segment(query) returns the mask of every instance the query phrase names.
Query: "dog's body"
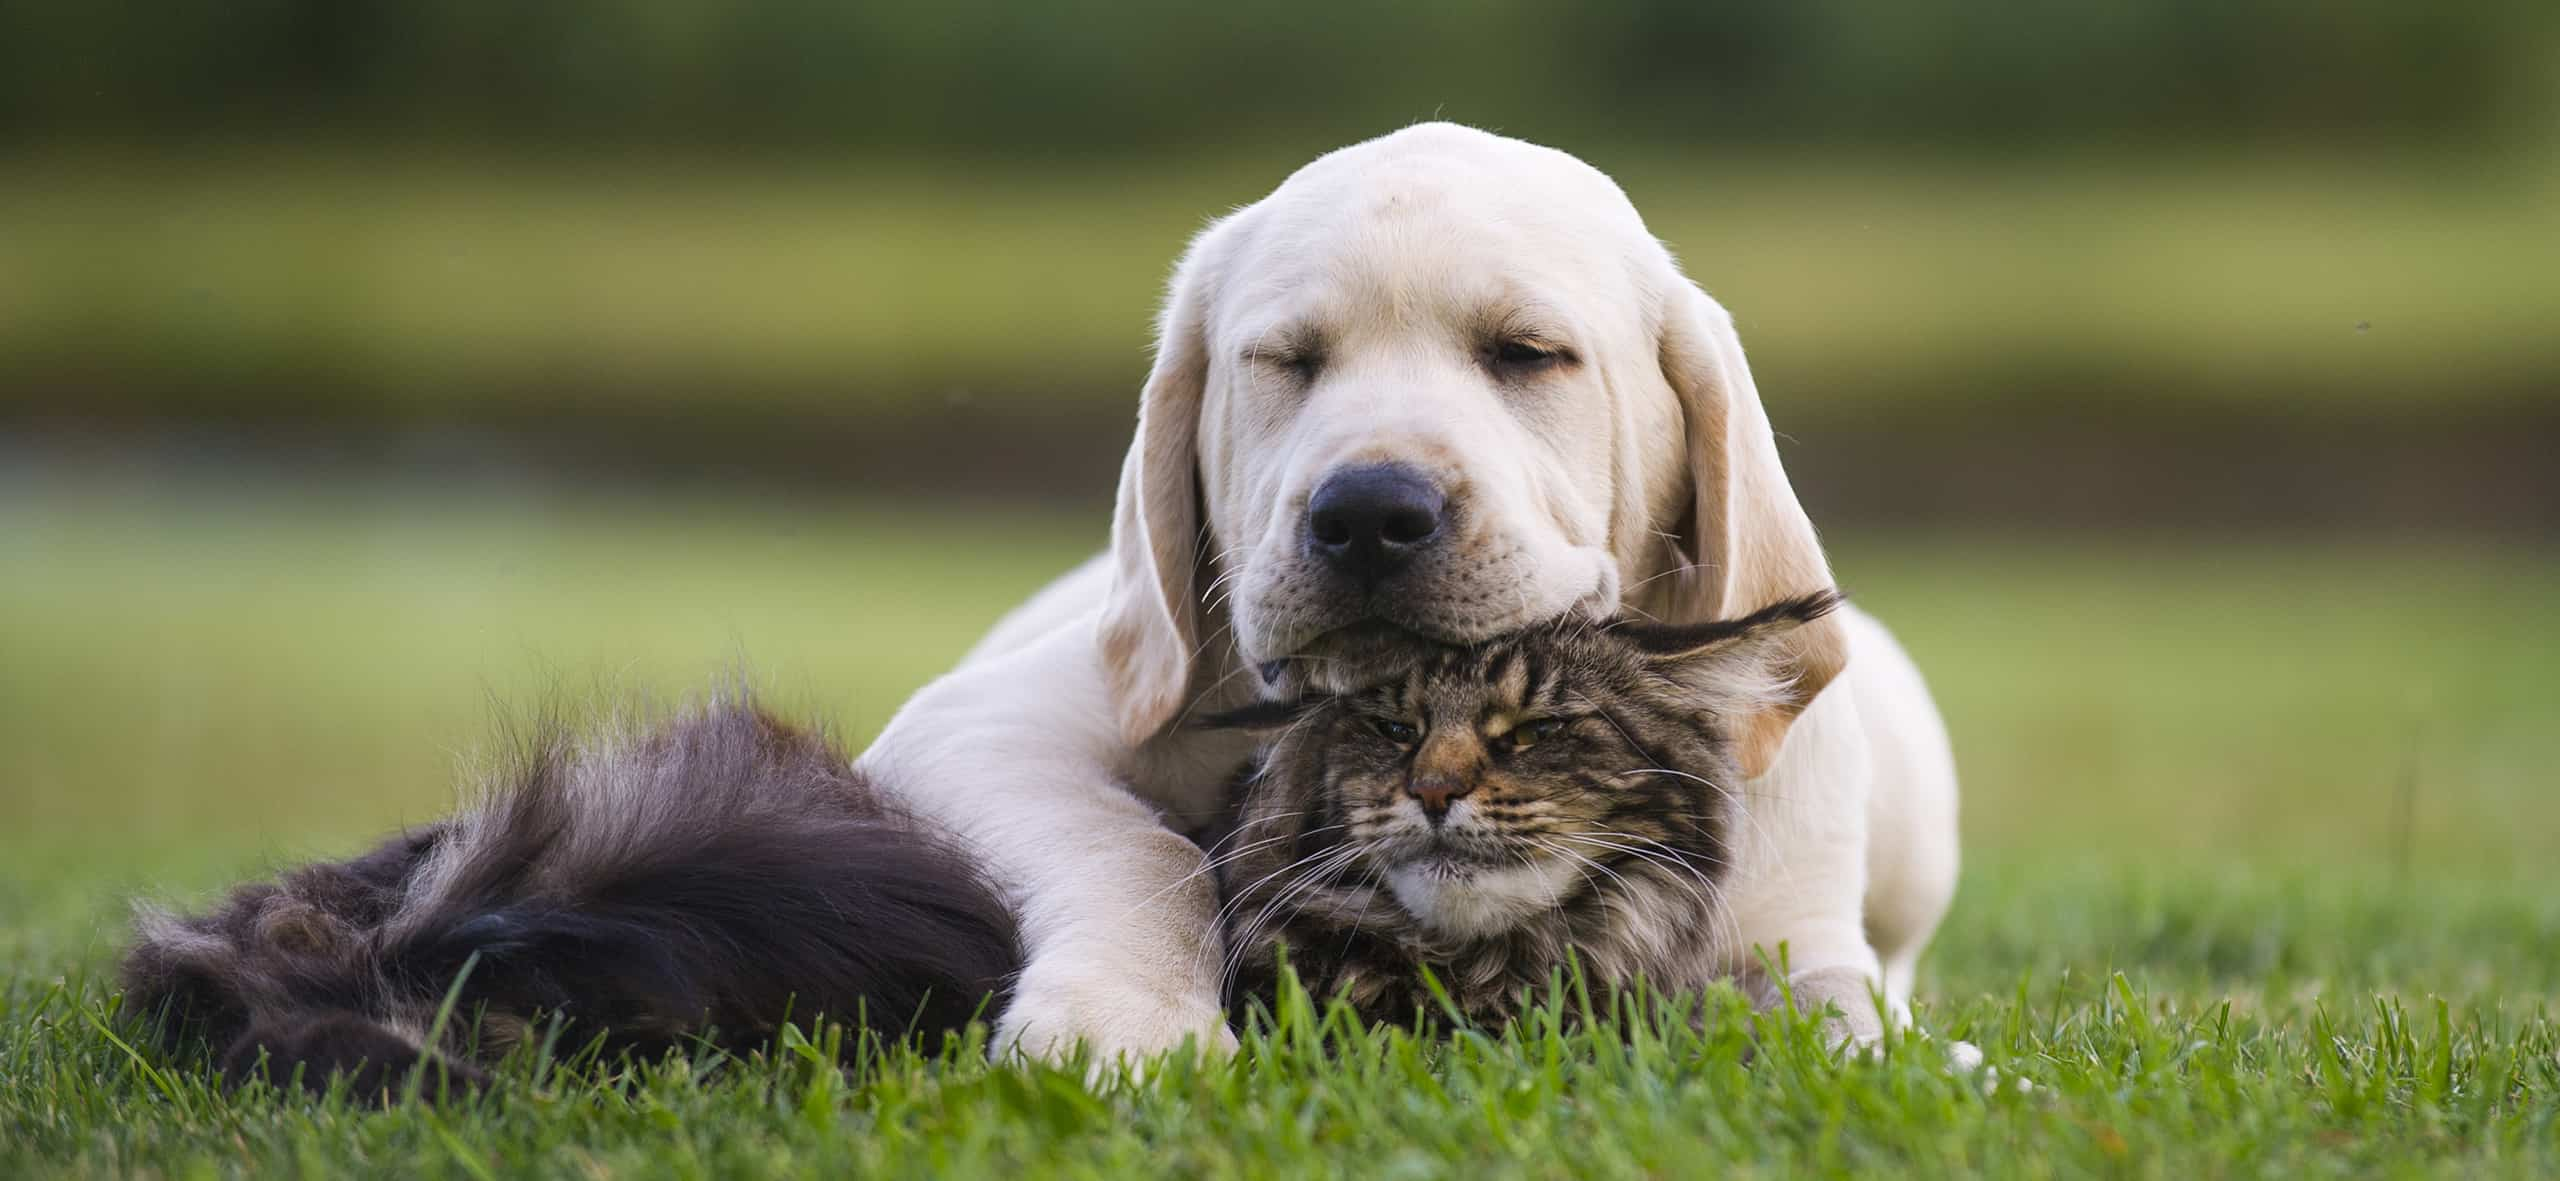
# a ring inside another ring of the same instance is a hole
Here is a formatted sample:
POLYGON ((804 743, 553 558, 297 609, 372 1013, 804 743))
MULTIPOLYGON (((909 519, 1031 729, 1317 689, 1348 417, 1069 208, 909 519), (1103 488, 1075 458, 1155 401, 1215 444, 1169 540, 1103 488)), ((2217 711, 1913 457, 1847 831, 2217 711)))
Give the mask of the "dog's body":
MULTIPOLYGON (((1341 687, 1411 638, 1466 642, 1556 618, 1631 612, 1677 622, 1741 613, 1831 580, 1821 549, 1787 482, 1729 317, 1681 274, 1610 180, 1561 152, 1435 123, 1330 154, 1200 235, 1175 276, 1121 487, 1110 553, 1061 579, 1001 623, 955 671, 916 695, 861 761, 873 779, 982 849, 1020 916, 1029 960, 998 1026, 1000 1042, 1048 1055, 1083 1041, 1105 1054, 1231 1043, 1219 1002, 1213 885, 1185 832, 1213 816, 1250 739, 1185 728, 1183 719, 1305 684, 1341 687)), ((1904 1010, 1917 958, 1951 898, 1956 866, 1954 773, 1944 731, 1915 668, 1879 623, 1846 611, 1794 636, 1784 659, 1791 689, 1745 725, 1738 747, 1753 823, 1738 837, 1728 894, 1741 939, 1783 962, 1799 1003, 1838 1006, 1852 1037, 1877 1033, 1870 988, 1904 1010)), ((1746 980, 1766 999, 1779 982, 1746 980)))

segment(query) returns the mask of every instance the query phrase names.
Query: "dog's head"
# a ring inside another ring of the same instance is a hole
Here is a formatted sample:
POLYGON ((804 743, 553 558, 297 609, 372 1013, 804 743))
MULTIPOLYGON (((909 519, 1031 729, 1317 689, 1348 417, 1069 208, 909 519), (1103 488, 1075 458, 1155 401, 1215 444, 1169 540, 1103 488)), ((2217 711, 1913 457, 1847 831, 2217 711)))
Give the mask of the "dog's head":
MULTIPOLYGON (((1683 275, 1612 180, 1562 152, 1447 124, 1425 124, 1333 153, 1302 168, 1271 195, 1204 230, 1174 274, 1112 531, 1115 581, 1102 623, 1102 651, 1125 735, 1134 742, 1156 733, 1189 702, 1204 639, 1225 625, 1245 665, 1336 687, 1370 675, 1410 639, 1467 643, 1568 614, 1604 618, 1625 605, 1673 622, 1715 619, 1830 580, 1812 529, 1787 483, 1729 316, 1683 275)), ((1742 742, 1745 770, 1765 768, 1790 720, 1846 659, 1837 623, 1821 622, 1790 640, 1793 689, 1742 742)))

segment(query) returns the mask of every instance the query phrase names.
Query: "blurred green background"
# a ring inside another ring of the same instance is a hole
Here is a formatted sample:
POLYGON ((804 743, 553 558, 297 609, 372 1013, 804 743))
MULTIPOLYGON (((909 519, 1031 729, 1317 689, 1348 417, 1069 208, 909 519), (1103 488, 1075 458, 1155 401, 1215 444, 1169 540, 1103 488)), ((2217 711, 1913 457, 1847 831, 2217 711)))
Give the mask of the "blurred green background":
MULTIPOLYGON (((934 483, 948 438, 988 439, 1029 459, 982 475, 1002 492, 1091 495, 1143 359, 1150 308, 1169 261, 1205 218, 1262 194, 1313 153, 1440 115, 1572 148, 1621 178, 1659 232, 1741 319, 1781 425, 1895 441, 1915 425, 1964 436, 1973 422, 2150 429, 2201 414, 2380 431, 2424 419, 2428 461, 2443 465, 2520 417, 2545 431, 2560 366, 2560 10, 2531 0, 2063 0, 1405 3, 1305 0, 1066 7, 1007 2, 178 0, 148 6, 29 3, 0 11, 0 409, 53 430, 128 436, 174 427, 369 439, 476 433, 643 474, 743 453, 820 484, 934 483)), ((1950 513, 1999 512, 2001 496, 1973 495, 1950 513)))
POLYGON ((2070 963, 2121 951, 2454 988, 2473 953, 2505 965, 2548 945, 2550 859, 2560 854, 2560 8, 2527 0, 1357 3, 1299 0, 1102 8, 817 0, 168 0, 0 5, 0 955, 34 971, 98 962, 134 887, 193 889, 435 812, 448 800, 458 758, 510 702, 590 694, 681 694, 742 663, 789 703, 863 737, 1016 599, 1099 544, 1159 283, 1204 219, 1267 191, 1308 156, 1415 120, 1443 116, 1566 146, 1617 175, 1694 274, 1736 312, 1799 487, 1853 592, 1909 638, 1945 698, 1966 772, 1973 874, 1939 962, 1957 988, 2000 989, 2068 927, 2070 963), (2177 881, 2187 900, 2411 898, 2359 931, 2357 948, 2423 938, 2414 961, 2365 958, 2318 924, 2248 925, 2256 901, 2160 915, 2140 881, 2177 881), (2330 959, 2289 960, 2281 940, 2330 941, 2330 959))

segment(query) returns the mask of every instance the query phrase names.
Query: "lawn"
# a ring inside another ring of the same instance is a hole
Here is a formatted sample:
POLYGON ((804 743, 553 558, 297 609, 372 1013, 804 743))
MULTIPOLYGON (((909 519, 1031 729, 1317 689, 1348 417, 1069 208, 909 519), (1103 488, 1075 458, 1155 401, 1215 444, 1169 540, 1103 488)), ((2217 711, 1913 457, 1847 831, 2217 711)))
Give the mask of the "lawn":
MULTIPOLYGON (((584 413, 644 417, 712 389, 732 417, 836 410, 852 419, 969 397, 1122 407, 1142 368, 1154 302, 1173 257, 1205 219, 1266 193, 1302 160, 1297 150, 1075 161, 562 159, 212 146, 174 154, 23 152, 0 162, 0 401, 77 413, 116 398, 242 417, 306 412, 461 420, 584 413)), ((1800 417, 1979 403, 2044 405, 2059 382, 2152 411, 2196 399, 2272 412, 2406 405, 2509 410, 2560 375, 2560 291, 2528 244, 2560 237, 2560 167, 2462 156, 2184 158, 2099 152, 2009 160, 1716 149, 1621 151, 1594 144, 1590 157, 1619 176, 1653 226, 1738 315, 1764 378, 1800 417)))
POLYGON ((840 1075, 793 1047, 761 1060, 669 1062, 608 1086, 522 1064, 488 1102, 443 1112, 214 1094, 181 1064, 126 1052, 106 975, 132 892, 181 897, 435 813, 494 710, 564 692, 678 695, 744 663, 781 702, 862 738, 1008 603, 1098 543, 1098 520, 817 502, 773 503, 397 485, 18 478, 0 483, 0 1175, 841 1175, 1773 1175, 1807 1170, 2022 1175, 2548 1175, 2560 1167, 2560 798, 2550 768, 2560 764, 2560 561, 2542 553, 2410 546, 1849 536, 1832 539, 1846 587, 1903 632, 1942 694, 1966 774, 1967 878, 1923 979, 1926 1020, 2038 1085, 1987 1097, 1907 1047, 1882 1062, 1832 1062, 1782 1020, 1752 1036, 1739 1017, 1708 1032, 1599 1037, 1542 1027, 1434 1044, 1289 1019, 1229 1063, 1185 1062, 1089 1090, 1070 1073, 898 1056, 840 1075))

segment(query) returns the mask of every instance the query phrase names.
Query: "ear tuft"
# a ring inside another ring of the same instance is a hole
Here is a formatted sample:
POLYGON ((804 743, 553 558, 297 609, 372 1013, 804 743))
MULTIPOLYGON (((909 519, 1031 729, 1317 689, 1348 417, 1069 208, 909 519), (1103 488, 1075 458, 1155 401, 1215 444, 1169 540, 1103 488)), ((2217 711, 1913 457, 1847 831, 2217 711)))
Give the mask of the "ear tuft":
POLYGON ((1738 618, 1682 624, 1627 622, 1614 625, 1611 630, 1648 656, 1661 660, 1679 661, 1743 641, 1768 638, 1829 616, 1845 601, 1837 589, 1827 588, 1775 602, 1738 618))
POLYGON ((1775 760, 1793 720, 1812 699, 1798 639, 1808 625, 1820 624, 1844 602, 1838 591, 1829 588, 1775 602, 1739 618, 1692 624, 1622 623, 1611 630, 1643 653, 1655 666, 1690 685, 1705 706, 1727 720, 1734 741, 1737 761, 1746 776, 1761 776, 1775 760))

